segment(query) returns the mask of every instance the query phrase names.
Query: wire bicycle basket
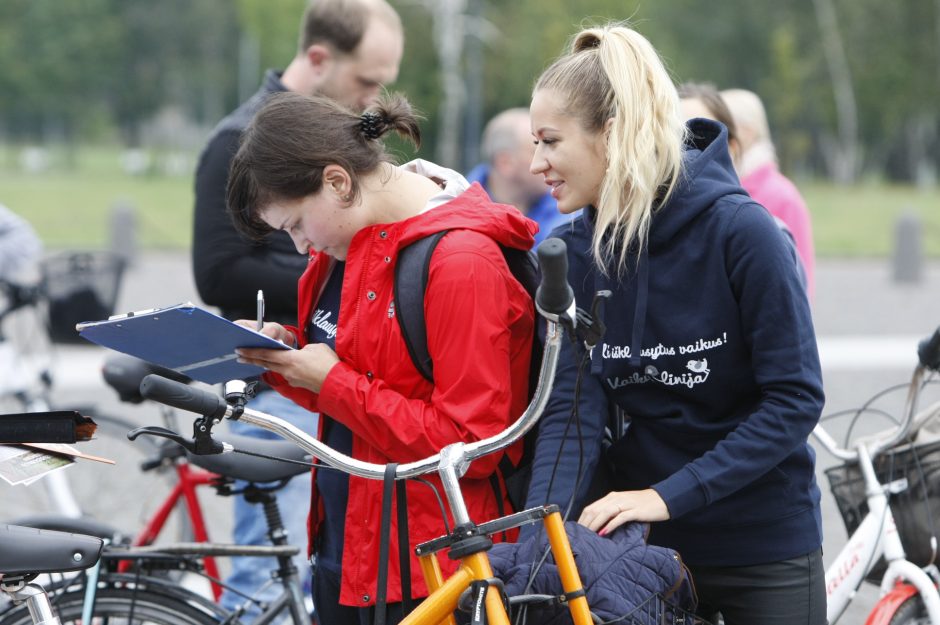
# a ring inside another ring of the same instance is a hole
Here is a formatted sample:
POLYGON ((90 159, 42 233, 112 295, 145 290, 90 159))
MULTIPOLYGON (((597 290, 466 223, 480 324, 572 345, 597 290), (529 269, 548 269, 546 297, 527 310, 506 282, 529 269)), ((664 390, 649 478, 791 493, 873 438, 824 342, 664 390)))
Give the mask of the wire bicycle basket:
POLYGON ((659 594, 655 594, 628 614, 618 619, 605 622, 610 624, 627 625, 646 625, 653 623, 667 625, 705 625, 705 622, 694 614, 673 603, 668 599, 659 594))
MULTIPOLYGON (((932 538, 938 535, 940 520, 940 440, 924 444, 908 445, 889 450, 875 459, 874 464, 877 478, 884 486, 897 482, 899 492, 890 492, 889 503, 907 559, 921 567, 933 563, 937 555, 932 546, 932 538)), ((850 461, 825 470, 835 502, 849 534, 855 531, 868 511, 865 482, 858 464, 850 461)), ((865 579, 878 584, 887 566, 882 557, 865 579)))
POLYGON ((112 252, 98 251, 66 251, 46 257, 40 264, 41 279, 40 286, 47 300, 47 320, 50 339, 55 343, 83 343, 74 326, 80 322, 107 318, 114 312, 125 267, 124 258, 112 252))

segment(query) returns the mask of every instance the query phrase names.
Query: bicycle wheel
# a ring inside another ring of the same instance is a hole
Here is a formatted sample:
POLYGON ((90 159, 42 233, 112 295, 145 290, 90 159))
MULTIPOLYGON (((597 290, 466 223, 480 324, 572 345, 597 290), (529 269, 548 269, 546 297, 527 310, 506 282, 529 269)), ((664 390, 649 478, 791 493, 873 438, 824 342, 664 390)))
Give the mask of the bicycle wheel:
POLYGON ((926 608, 919 594, 915 594, 902 602, 889 621, 889 625, 929 625, 930 621, 927 615, 926 608))
MULTIPOLYGON (((55 610, 63 625, 216 625, 227 618, 225 611, 182 589, 172 589, 167 585, 138 587, 109 587, 98 590, 91 624, 81 622, 84 597, 84 591, 80 589, 70 590, 51 598, 55 610)), ((0 617, 0 625, 32 625, 33 621, 25 606, 20 606, 0 617)))

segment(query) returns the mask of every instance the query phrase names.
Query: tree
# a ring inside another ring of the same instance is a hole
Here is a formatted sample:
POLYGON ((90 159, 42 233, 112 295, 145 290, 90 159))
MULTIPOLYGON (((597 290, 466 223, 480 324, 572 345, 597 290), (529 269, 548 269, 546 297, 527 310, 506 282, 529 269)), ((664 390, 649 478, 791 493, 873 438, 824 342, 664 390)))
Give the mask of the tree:
POLYGON ((84 124, 105 110, 100 96, 109 81, 107 69, 115 67, 121 26, 113 9, 112 0, 90 0, 80 3, 64 3, 51 0, 12 0, 3 4, 0 22, 4 25, 5 58, 17 61, 6 63, 0 83, 6 86, 0 111, 16 135, 68 139, 81 132, 84 124))
POLYGON ((857 175, 858 145, 858 113, 852 76, 839 27, 839 22, 833 0, 813 0, 825 58, 832 84, 837 116, 838 138, 826 141, 823 146, 825 155, 828 159, 833 177, 837 182, 850 183, 854 181, 857 175))

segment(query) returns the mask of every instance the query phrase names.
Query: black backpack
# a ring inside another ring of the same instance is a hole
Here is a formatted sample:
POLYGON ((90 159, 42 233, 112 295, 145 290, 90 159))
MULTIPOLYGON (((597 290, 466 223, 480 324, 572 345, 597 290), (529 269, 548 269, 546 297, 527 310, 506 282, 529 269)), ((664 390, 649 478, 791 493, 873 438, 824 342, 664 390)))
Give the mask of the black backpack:
MULTIPOLYGON (((410 356, 415 366, 424 378, 433 383, 433 366, 428 350, 424 306, 431 256, 438 243, 450 231, 444 230, 424 237, 399 250, 394 279, 394 309, 410 356)), ((499 470, 503 477, 511 503, 517 511, 524 507, 531 475, 531 467, 538 427, 533 427, 523 438, 523 454, 518 464, 514 465, 504 453, 500 459, 499 470)), ((534 300, 540 277, 539 267, 534 252, 500 246, 510 271, 514 277, 534 300)), ((543 353, 543 346, 537 330, 539 324, 536 318, 532 347, 528 394, 529 400, 534 395, 543 353)), ((499 494, 499 481, 494 473, 491 479, 495 490, 499 494)), ((502 502, 502 497, 497 496, 497 501, 502 502)))

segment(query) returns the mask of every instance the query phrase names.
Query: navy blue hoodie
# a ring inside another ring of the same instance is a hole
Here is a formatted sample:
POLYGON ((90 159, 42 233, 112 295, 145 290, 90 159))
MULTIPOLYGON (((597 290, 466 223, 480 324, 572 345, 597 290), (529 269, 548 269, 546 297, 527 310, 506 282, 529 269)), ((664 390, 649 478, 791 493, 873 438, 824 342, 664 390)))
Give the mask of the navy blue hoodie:
POLYGON ((819 361, 809 305, 799 278, 795 255, 769 213, 742 190, 731 165, 724 126, 705 120, 693 120, 679 184, 667 203, 653 214, 647 246, 638 257, 631 253, 627 269, 619 275, 612 262, 607 277, 597 270, 591 253, 594 211, 552 233, 567 241, 570 279, 580 308, 589 309, 595 291, 607 288, 614 292, 605 309, 606 336, 594 349, 580 389, 579 423, 569 425, 581 348, 564 347, 551 400, 542 419, 528 504, 557 503, 564 508, 575 489, 575 515, 585 503, 589 479, 574 482, 580 454, 586 477, 603 461, 613 470, 615 490, 656 489, 670 510, 670 521, 652 524, 650 543, 675 548, 689 564, 728 566, 759 564, 791 558, 816 550, 822 543, 818 488, 814 476, 815 455, 806 441, 820 415, 824 401, 819 361), (630 419, 621 434, 611 416, 618 406, 630 419), (565 441, 560 469, 553 471, 561 442, 565 441), (603 445, 605 427, 614 434, 612 446, 603 445))

